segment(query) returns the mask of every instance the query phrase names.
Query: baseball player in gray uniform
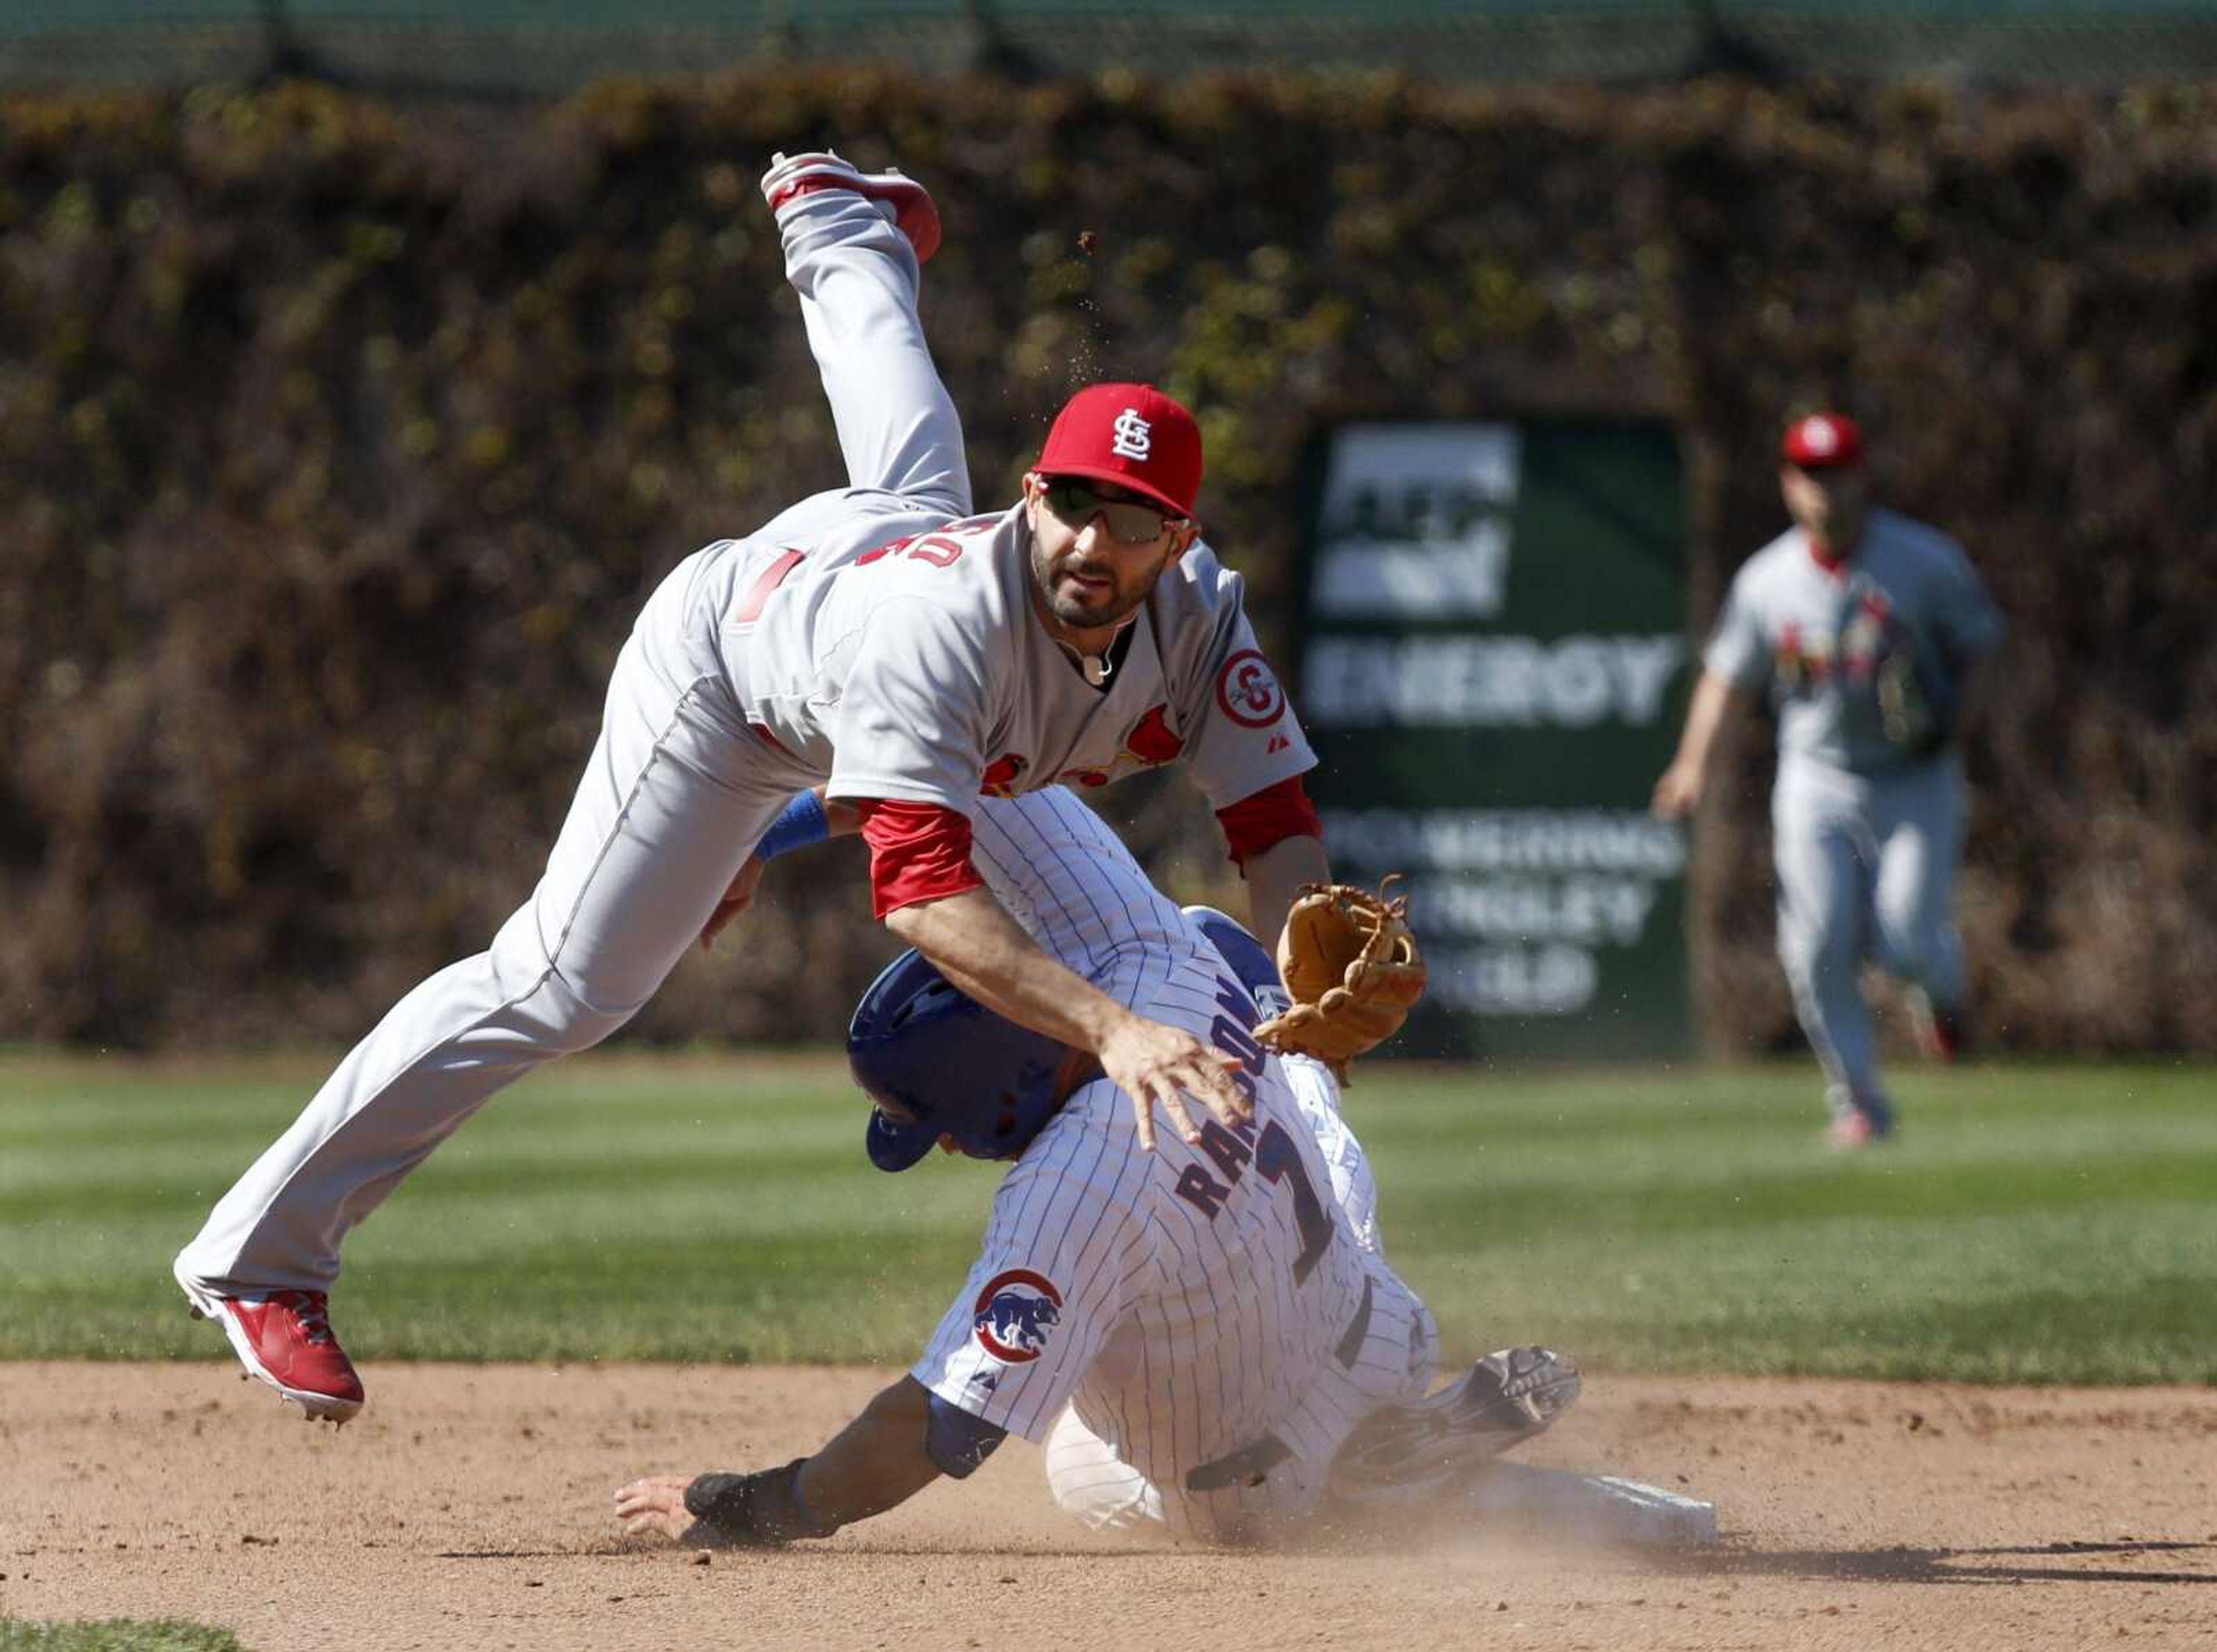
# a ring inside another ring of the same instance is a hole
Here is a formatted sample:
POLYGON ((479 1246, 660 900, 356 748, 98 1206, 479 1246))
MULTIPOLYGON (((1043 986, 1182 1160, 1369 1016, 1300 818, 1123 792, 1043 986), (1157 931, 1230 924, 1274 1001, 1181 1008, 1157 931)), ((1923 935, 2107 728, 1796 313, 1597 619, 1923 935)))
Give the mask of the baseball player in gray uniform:
POLYGON ((1873 1019, 1859 981, 1867 957, 1908 985, 1927 1052, 1951 1059, 1964 1042, 1965 964, 1952 915, 1952 891, 1964 832, 1964 780, 1958 744, 1969 672, 1998 644, 2004 627, 1997 608, 1959 545, 1938 530, 1869 504, 1860 430, 1845 416, 1818 412, 1792 424, 1782 442, 1782 490, 1794 525, 1750 558, 1737 575, 1705 653, 1678 752, 1653 790, 1655 812, 1669 819, 1689 814, 1706 789, 1720 733, 1757 694, 1767 690, 1778 724, 1779 760, 1772 803, 1780 951, 1802 1026, 1826 1074, 1833 1145, 1851 1150, 1892 1134, 1895 1114, 1878 1075, 1873 1019))
POLYGON ((997 1190, 978 1260, 921 1358, 815 1456, 759 1473, 650 1477, 618 1492, 618 1516, 632 1528, 686 1536, 696 1520, 739 1542, 822 1536, 892 1507, 942 1475, 965 1477, 1012 1432, 1043 1445, 1058 1506, 1095 1528, 1158 1524, 1183 1537, 1247 1541, 1280 1533, 1334 1490, 1355 1501, 1399 1500, 1429 1494, 1544 1428, 1578 1396, 1576 1364, 1537 1346, 1500 1351, 1430 1395, 1438 1333, 1424 1305, 1386 1264, 1377 1238, 1375 1187, 1325 1065, 1266 1051, 1251 1036, 1261 1016, 1284 1007, 1275 965, 1252 937, 1220 913, 1176 906, 1159 894, 1098 817, 1069 792, 1056 789, 979 806, 975 855, 981 875, 1042 948, 1133 1007, 1189 1029, 1226 1055, 1255 1109, 1244 1125, 1204 1124, 1201 1142, 1143 1148, 1129 1108, 1085 1053, 1009 1022, 961 993, 913 950, 890 965, 858 1007, 849 1043, 857 1083, 874 1100, 866 1149, 880 1169, 905 1171, 940 1145, 1015 1163, 997 1190))
POLYGON ((750 899, 770 855, 824 832, 822 796, 855 811, 871 851, 875 910, 889 928, 997 1013, 1094 1055, 1137 1111, 1138 1139, 1151 1145, 1158 1104, 1185 1140, 1200 1140, 1187 1094, 1227 1127, 1251 1112, 1223 1055, 1189 1030, 1141 1015, 1039 950, 971 865, 976 800, 1066 781, 1088 787, 1181 760, 1214 806, 1249 885, 1257 932, 1274 939, 1299 887, 1328 878, 1318 820, 1300 779, 1315 760, 1244 615, 1242 583, 1197 538, 1201 438, 1189 411, 1147 385, 1096 384, 1064 406, 1016 505, 973 517, 959 420, 933 366, 917 310, 920 265, 939 244, 937 210, 920 185, 819 153, 779 158, 763 179, 852 485, 805 500, 745 539, 716 542, 682 561, 651 597, 613 672, 602 731, 538 888, 482 953, 441 970, 406 996, 342 1063, 293 1124, 224 1197, 174 1268, 191 1304, 222 1324, 247 1369, 313 1416, 342 1421, 361 1408, 363 1389, 327 1317, 343 1235, 493 1093, 542 1063, 598 1043, 636 1013, 697 937, 704 942, 750 899))

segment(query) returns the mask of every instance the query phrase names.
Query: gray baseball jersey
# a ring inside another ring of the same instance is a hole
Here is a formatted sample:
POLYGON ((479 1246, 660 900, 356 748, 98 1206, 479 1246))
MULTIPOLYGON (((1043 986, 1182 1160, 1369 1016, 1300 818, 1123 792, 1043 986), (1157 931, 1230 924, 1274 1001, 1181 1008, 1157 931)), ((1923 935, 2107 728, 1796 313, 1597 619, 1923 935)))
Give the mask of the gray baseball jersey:
POLYGON ((886 541, 843 523, 814 543, 762 535, 731 554, 722 649, 742 710, 757 729, 828 784, 830 795, 935 803, 968 814, 979 792, 1005 795, 1059 783, 1095 786, 1181 758, 1212 806, 1224 807, 1314 766, 1315 758, 1244 616, 1241 579, 1198 543, 1161 579, 1137 619, 1130 649, 1103 690, 1088 685, 1033 612, 1023 506, 997 516, 968 518, 886 541))
POLYGON ((1183 757, 1212 800, 1228 804, 1308 768, 1314 760, 1240 613, 1240 583, 1198 546, 1159 585, 1106 693, 1087 688, 1022 603, 1025 572, 1014 514, 973 518, 959 418, 934 367, 917 312, 917 261, 887 207, 831 189, 797 198, 778 212, 787 267, 838 431, 852 486, 803 499, 743 541, 721 541, 689 557, 658 586, 616 661, 598 737, 537 887, 482 952, 449 965, 404 997, 333 1073, 290 1128, 232 1188, 176 1264, 189 1288, 225 1294, 273 1289, 327 1290, 337 1275, 342 1238, 479 1107, 523 1073, 599 1042, 626 1023, 688 952, 747 855, 794 791, 830 776, 839 795, 934 801, 969 814, 981 788, 1016 790, 1069 775, 1089 785, 1183 757))
POLYGON ((1887 732, 1875 679, 1887 657, 1908 653, 1926 695, 1942 707, 1950 703, 1967 665, 1994 647, 2002 634, 2001 616, 1970 562, 1953 539, 1924 524, 1884 510, 1873 509, 1853 554, 1836 568, 1819 563, 1800 527, 1791 528, 1752 555, 1738 573, 1704 656, 1705 668, 1745 690, 1768 690, 1776 715, 1781 756, 1863 774, 1899 767, 1910 755, 1887 732))

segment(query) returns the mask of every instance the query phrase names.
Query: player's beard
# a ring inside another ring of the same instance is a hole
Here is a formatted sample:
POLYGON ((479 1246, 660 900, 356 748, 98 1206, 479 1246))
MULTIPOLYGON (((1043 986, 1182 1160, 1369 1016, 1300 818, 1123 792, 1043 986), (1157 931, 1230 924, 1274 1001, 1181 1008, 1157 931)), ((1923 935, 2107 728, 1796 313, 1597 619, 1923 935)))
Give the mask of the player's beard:
POLYGON ((1167 548, 1139 572, 1113 557, 1087 559, 1074 543, 1050 562, 1035 540, 1033 560, 1034 581, 1043 606, 1056 622, 1071 630, 1088 630, 1118 624, 1133 613, 1145 601, 1171 559, 1172 552, 1167 548), (1098 593, 1069 584, 1068 575, 1081 570, 1088 575, 1106 579, 1109 588, 1098 593))

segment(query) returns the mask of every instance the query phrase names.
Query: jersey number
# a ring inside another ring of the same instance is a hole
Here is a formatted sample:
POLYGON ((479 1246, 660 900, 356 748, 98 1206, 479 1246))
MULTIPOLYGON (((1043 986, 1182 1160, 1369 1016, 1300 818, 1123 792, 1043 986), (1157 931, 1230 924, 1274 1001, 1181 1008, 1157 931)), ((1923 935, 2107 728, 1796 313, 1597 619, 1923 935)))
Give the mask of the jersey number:
MULTIPOLYGON (((1312 1185, 1293 1136, 1275 1121, 1266 1125, 1257 1136, 1251 1123, 1233 1132, 1210 1118, 1202 1126, 1202 1148, 1224 1177, 1221 1182, 1196 1164, 1182 1172, 1176 1191, 1213 1220, 1250 1161, 1269 1184, 1289 1186, 1301 1248, 1292 1267, 1295 1284, 1305 1283, 1334 1239, 1337 1229, 1312 1185)), ((1212 1043, 1239 1063, 1230 1073, 1235 1084, 1251 1102, 1268 1055, 1251 1033, 1257 1014, 1250 996, 1234 982, 1220 979, 1217 1002, 1221 1011, 1210 1027, 1212 1043)))
POLYGON ((997 520, 991 517, 965 518, 948 524, 944 531, 897 539, 858 555, 854 566, 867 566, 899 554, 940 567, 950 566, 961 557, 966 547, 960 540, 949 535, 967 532, 997 520))
POLYGON ((1289 1183, 1294 1206, 1296 1224, 1304 1244, 1292 1267, 1295 1284, 1304 1284, 1331 1242, 1336 1231, 1311 1182, 1294 1141, 1280 1124, 1274 1123, 1264 1128, 1258 1142, 1255 1160, 1257 1169, 1270 1184, 1289 1183))

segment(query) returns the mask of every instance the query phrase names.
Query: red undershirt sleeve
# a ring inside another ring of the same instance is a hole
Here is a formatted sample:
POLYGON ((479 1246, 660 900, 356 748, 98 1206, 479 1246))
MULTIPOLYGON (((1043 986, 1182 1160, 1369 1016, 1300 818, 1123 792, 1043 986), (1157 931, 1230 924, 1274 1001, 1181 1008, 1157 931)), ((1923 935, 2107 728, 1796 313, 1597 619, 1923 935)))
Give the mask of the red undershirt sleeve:
POLYGON ((1265 788, 1238 802, 1217 811, 1234 861, 1244 875, 1246 861, 1293 836, 1323 837, 1320 820, 1299 775, 1265 788))
POLYGON ((874 913, 880 920, 901 907, 945 898, 984 885, 972 863, 973 829, 970 820, 957 811, 934 803, 856 798, 849 800, 861 820, 861 833, 870 850, 874 913))

